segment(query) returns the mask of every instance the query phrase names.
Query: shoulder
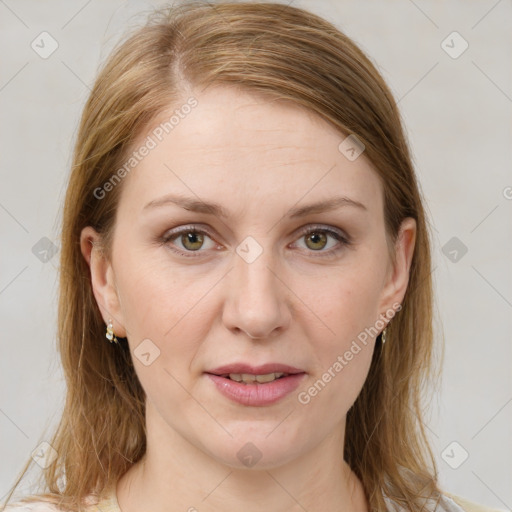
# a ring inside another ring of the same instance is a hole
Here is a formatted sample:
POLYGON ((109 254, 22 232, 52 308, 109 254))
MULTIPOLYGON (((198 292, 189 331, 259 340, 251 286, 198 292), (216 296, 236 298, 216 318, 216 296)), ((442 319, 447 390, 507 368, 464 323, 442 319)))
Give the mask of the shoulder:
POLYGON ((5 507, 2 512, 63 512, 57 506, 44 500, 39 501, 23 502, 18 502, 10 504, 5 507))
MULTIPOLYGON (((0 512, 63 512, 63 509, 54 503, 46 499, 34 496, 27 498, 23 498, 16 502, 8 504, 3 510, 0 506, 0 512)), ((95 506, 88 500, 91 498, 87 498, 87 502, 85 510, 88 512, 98 512, 95 506)), ((110 508, 106 510, 100 509, 104 512, 110 512, 110 508)))
MULTIPOLYGON (((0 507, 0 512, 64 512, 59 506, 47 498, 43 498, 42 495, 32 495, 19 499, 19 501, 9 504, 3 509, 0 507)), ((102 512, 120 512, 114 487, 108 489, 106 493, 100 499, 95 495, 89 494, 85 499, 83 510, 87 512, 98 512, 98 510, 102 512)))
POLYGON ((445 501, 449 504, 454 503, 460 507, 464 512, 502 512, 502 510, 492 508, 476 503, 470 501, 462 497, 444 492, 445 501))

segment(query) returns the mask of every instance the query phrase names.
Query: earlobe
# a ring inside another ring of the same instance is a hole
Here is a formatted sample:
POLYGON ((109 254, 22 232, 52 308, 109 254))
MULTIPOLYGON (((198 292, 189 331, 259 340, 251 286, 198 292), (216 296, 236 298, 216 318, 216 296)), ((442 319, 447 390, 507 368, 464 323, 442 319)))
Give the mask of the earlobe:
POLYGON ((89 265, 90 271, 91 284, 94 296, 106 325, 110 319, 112 319, 113 329, 117 337, 126 337, 126 333, 118 296, 115 284, 113 268, 111 262, 106 258, 101 249, 101 236, 91 226, 87 226, 82 230, 80 240, 81 251, 84 258, 89 265))

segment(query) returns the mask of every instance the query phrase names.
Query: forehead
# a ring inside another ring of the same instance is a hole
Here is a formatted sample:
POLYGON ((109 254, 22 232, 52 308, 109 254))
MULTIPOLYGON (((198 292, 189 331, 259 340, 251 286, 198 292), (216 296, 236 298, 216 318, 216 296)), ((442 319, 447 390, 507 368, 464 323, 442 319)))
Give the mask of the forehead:
POLYGON ((377 175, 364 153, 352 162, 340 151, 339 146, 346 136, 318 116, 286 101, 276 101, 229 87, 211 87, 202 92, 194 92, 196 104, 193 108, 182 108, 187 102, 187 98, 175 103, 162 113, 138 139, 132 148, 135 150, 151 139, 152 149, 138 163, 125 179, 123 196, 132 203, 146 203, 160 194, 176 191, 195 195, 200 198, 212 198, 229 202, 242 201, 246 204, 273 196, 277 200, 295 203, 303 197, 312 200, 337 192, 381 209, 381 186, 377 175))

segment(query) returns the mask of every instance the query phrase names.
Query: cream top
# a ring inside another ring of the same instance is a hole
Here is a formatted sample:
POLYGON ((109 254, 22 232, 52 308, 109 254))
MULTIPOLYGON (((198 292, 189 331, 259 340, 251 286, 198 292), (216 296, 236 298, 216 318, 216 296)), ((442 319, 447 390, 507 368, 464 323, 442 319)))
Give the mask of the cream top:
MULTIPOLYGON (((448 493, 443 494, 443 501, 434 512, 503 512, 497 509, 492 509, 469 501, 461 497, 448 493)), ((26 504, 18 503, 14 503, 5 507, 4 512, 62 512, 57 507, 44 501, 35 502, 26 504)), ((122 512, 117 501, 116 491, 115 486, 111 488, 106 497, 97 504, 91 506, 88 512, 122 512)), ((386 500, 389 512, 408 512, 390 500, 386 500)), ((434 511, 434 507, 428 509, 434 511)))

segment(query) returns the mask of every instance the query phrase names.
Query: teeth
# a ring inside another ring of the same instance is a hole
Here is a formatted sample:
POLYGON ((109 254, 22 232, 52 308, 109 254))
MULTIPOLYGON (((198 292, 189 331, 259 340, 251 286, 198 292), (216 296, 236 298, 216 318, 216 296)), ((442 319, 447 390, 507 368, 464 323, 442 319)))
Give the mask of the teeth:
POLYGON ((273 373, 261 375, 243 374, 229 374, 229 378, 234 381, 239 382, 243 382, 247 384, 256 382, 261 383, 265 383, 273 381, 286 374, 278 372, 277 373, 273 373))
POLYGON ((285 374, 283 373, 270 373, 272 374, 260 375, 256 376, 256 378, 257 382, 262 383, 270 382, 277 379, 285 374))

